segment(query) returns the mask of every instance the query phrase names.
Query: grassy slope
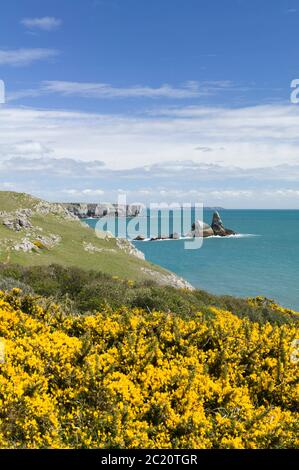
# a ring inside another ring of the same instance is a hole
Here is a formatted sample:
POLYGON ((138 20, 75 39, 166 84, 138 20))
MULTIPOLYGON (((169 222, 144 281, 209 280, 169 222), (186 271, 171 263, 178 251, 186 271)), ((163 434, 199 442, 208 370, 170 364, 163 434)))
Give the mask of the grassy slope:
POLYGON ((9 212, 14 211, 18 209, 30 208, 32 209, 39 201, 39 199, 25 193, 20 193, 9 191, 0 191, 0 210, 9 212))
MULTIPOLYGON (((7 251, 0 247, 0 262, 8 262, 19 263, 24 266, 35 265, 47 265, 51 263, 58 263, 64 266, 69 266, 73 265, 85 269, 99 270, 105 273, 135 280, 146 279, 150 277, 140 269, 143 267, 147 267, 159 273, 166 273, 168 272, 159 267, 129 255, 117 248, 115 240, 101 240, 97 238, 93 230, 85 226, 78 221, 66 220, 59 216, 51 214, 49 215, 42 215, 38 214, 33 216, 31 220, 34 226, 42 227, 41 235, 54 234, 60 235, 62 239, 61 243, 50 250, 44 250, 40 253, 28 253, 12 251, 7 251), (93 253, 86 252, 83 247, 84 241, 93 245, 99 248, 112 249, 117 249, 116 253, 109 252, 93 253)), ((23 208, 33 208, 39 200, 27 195, 18 193, 6 192, 0 192, 0 211, 4 211, 11 212, 23 208)), ((25 231, 15 232, 5 227, 0 220, 0 242, 5 239, 9 239, 14 243, 22 240, 26 236, 25 231)))

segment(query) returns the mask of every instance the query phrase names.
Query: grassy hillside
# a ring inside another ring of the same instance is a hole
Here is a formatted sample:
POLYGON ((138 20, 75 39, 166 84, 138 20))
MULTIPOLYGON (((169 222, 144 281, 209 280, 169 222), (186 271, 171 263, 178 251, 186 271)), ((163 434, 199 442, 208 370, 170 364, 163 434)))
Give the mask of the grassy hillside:
POLYGON ((99 239, 93 230, 80 222, 69 217, 65 213, 65 209, 58 205, 50 204, 25 194, 10 192, 0 192, 0 263, 18 263, 24 266, 40 265, 45 266, 55 262, 64 266, 76 266, 83 269, 91 269, 133 280, 152 279, 165 284, 175 282, 174 277, 169 275, 169 272, 159 267, 128 254, 117 246, 116 239, 99 239), (7 219, 13 219, 23 211, 28 209, 32 212, 27 217, 33 226, 16 231, 2 224, 7 219), (36 249, 26 252, 21 249, 17 251, 14 247, 25 239, 36 245, 36 249), (60 239, 58 243, 50 247, 40 241, 41 237, 46 239, 54 235, 60 239), (92 246, 92 250, 86 251, 85 246, 92 246))
POLYGON ((40 199, 34 197, 28 194, 24 193, 19 193, 11 191, 0 191, 0 211, 5 211, 10 212, 15 211, 19 209, 24 209, 28 208, 33 209, 40 201, 40 199))

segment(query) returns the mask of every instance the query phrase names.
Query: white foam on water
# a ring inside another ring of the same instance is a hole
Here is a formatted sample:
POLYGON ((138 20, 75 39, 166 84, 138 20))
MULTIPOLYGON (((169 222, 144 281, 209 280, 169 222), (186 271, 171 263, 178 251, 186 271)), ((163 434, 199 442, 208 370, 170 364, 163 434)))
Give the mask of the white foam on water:
MULTIPOLYGON (((204 237, 204 240, 211 239, 234 239, 243 238, 258 237, 261 235, 255 234, 237 234, 233 235, 224 236, 215 235, 207 237, 204 237)), ((142 242, 147 242, 151 241, 158 242, 175 241, 184 240, 193 240, 194 238, 195 237, 191 237, 183 236, 178 239, 167 238, 165 239, 159 239, 153 240, 150 238, 146 238, 143 240, 133 240, 131 241, 142 242)))
POLYGON ((206 238, 216 238, 221 239, 234 238, 232 239, 239 238, 245 238, 254 237, 258 237, 261 235, 255 234, 237 234, 233 235, 228 235, 223 237, 223 236, 216 235, 206 238))

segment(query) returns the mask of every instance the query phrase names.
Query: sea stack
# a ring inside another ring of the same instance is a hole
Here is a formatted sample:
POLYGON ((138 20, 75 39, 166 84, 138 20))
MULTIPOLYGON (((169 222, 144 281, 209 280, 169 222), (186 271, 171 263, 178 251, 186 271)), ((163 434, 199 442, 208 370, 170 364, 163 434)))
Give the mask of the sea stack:
POLYGON ((225 228, 222 221, 218 211, 215 211, 213 215, 213 217, 211 227, 213 231, 214 235, 221 236, 235 235, 236 234, 233 230, 225 228))
POLYGON ((200 220, 197 220, 192 226, 191 236, 198 237, 202 237, 204 238, 215 235, 211 227, 207 224, 200 220))

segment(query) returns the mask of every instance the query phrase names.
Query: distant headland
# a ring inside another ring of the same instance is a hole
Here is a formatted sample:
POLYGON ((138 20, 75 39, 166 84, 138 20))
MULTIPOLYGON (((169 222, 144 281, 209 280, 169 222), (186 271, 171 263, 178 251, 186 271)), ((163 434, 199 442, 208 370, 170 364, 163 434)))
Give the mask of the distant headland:
MULTIPOLYGON (((123 217, 136 217, 140 215, 144 209, 144 206, 141 204, 131 204, 123 205, 116 203, 88 203, 72 202, 70 203, 62 203, 61 205, 65 207, 67 210, 81 219, 88 218, 101 218, 106 216, 123 217)), ((205 210, 214 211, 226 210, 222 207, 204 207, 205 210)))

